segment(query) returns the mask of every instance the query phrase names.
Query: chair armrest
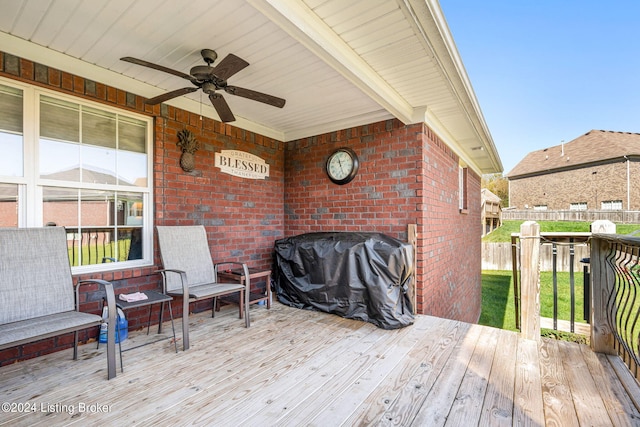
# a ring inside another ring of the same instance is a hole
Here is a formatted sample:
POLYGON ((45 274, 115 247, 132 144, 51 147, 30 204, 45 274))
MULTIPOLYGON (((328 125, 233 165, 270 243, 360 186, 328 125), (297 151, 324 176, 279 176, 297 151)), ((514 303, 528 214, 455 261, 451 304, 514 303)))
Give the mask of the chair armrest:
POLYGON ((250 282, 249 277, 249 271, 247 266, 246 263, 234 262, 221 262, 219 263, 215 263, 214 266, 214 273, 217 279, 218 270, 218 266, 223 265, 237 265, 241 266, 243 270, 243 274, 245 278, 245 287, 248 293, 249 289, 248 288, 250 282))
MULTIPOLYGON (((80 286, 89 283, 98 283, 105 289, 108 311, 107 347, 108 379, 112 379, 116 376, 115 353, 115 330, 117 327, 116 317, 117 315, 117 311, 115 295, 112 283, 99 279, 89 279, 78 281, 75 286, 76 310, 79 311, 79 290, 80 286)), ((77 336, 76 338, 76 346, 77 344, 77 336)))
MULTIPOLYGON (((75 291, 76 311, 80 311, 79 308, 79 290, 81 285, 92 283, 96 283, 100 285, 104 288, 106 296, 107 304, 109 308, 110 316, 112 311, 115 312, 116 302, 113 284, 104 280, 98 279, 88 279, 84 280, 80 280, 76 283, 75 287, 75 291), (110 309, 113 307, 113 310, 110 309)), ((115 319, 115 313, 113 318, 115 319)))
POLYGON ((185 271, 177 269, 162 269, 154 272, 162 274, 163 280, 163 293, 167 294, 166 277, 167 272, 171 273, 175 273, 180 275, 180 277, 183 289, 183 295, 189 296, 188 287, 188 283, 186 273, 185 271))

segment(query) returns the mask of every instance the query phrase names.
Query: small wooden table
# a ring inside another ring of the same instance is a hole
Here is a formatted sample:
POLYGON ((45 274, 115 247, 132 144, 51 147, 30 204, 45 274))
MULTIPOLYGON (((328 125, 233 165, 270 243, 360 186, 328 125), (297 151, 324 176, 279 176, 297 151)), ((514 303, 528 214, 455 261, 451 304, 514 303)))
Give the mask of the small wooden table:
MULTIPOLYGON (((256 304, 266 300, 267 309, 271 309, 271 300, 272 300, 270 279, 271 275, 271 270, 261 270, 253 268, 249 268, 249 289, 251 289, 251 285, 250 283, 252 279, 265 278, 266 282, 266 289, 264 293, 250 292, 249 299, 249 304, 256 304)), ((235 269, 233 270, 219 271, 218 276, 219 280, 229 280, 242 283, 245 279, 244 273, 242 269, 235 269)), ((220 298, 225 302, 239 304, 239 293, 237 294, 227 295, 220 298)), ((216 311, 219 311, 219 303, 217 300, 216 305, 216 311)))

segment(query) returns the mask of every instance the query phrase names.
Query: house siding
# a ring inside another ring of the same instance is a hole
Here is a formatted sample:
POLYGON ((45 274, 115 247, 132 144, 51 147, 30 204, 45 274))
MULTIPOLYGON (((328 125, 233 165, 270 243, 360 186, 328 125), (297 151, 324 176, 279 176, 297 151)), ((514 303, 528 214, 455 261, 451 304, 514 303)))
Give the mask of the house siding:
POLYGON ((627 193, 627 162, 621 159, 612 163, 603 163, 595 165, 589 165, 574 169, 548 172, 525 177, 515 177, 509 179, 510 191, 510 206, 520 209, 531 209, 537 205, 546 205, 548 210, 569 210, 571 203, 580 203, 587 202, 587 209, 600 209, 601 201, 621 200, 623 210, 640 210, 640 162, 633 160, 629 163, 629 204, 627 193))
MULTIPOLYGON (((206 225, 214 260, 248 261, 250 267, 271 268, 274 241, 282 237, 319 230, 352 231, 378 231, 406 241, 408 224, 418 224, 417 271, 417 312, 471 322, 478 321, 481 302, 480 177, 469 170, 467 182, 469 212, 461 213, 458 208, 458 156, 424 124, 406 126, 395 119, 285 143, 166 105, 148 106, 140 96, 0 52, 0 75, 154 117, 154 141, 153 164, 155 225, 206 225), (270 176, 264 180, 243 179, 222 173, 214 166, 214 153, 223 149, 246 151, 262 158, 270 165, 270 176), (338 146, 349 146, 357 152, 361 161, 359 173, 351 183, 340 187, 332 184, 324 173, 324 164, 329 153, 338 146), (193 132, 201 147, 195 154, 195 171, 186 174, 179 166, 180 150, 176 145, 178 132, 185 128, 193 132)), ((113 282, 117 294, 160 288, 160 277, 155 272, 161 264, 156 246, 153 266, 82 275, 77 279, 98 278, 113 282)), ((0 365, 70 347, 72 342, 67 335, 0 352, 0 365)), ((82 311, 99 312, 102 297, 97 285, 83 287, 80 302, 82 311)), ((148 311, 141 309, 127 312, 130 328, 134 329, 146 324, 148 311)), ((86 330, 79 335, 81 340, 96 337, 98 331, 86 330)), ((173 308, 176 317, 182 315, 180 301, 174 301, 173 308)), ((191 308, 202 311, 211 305, 205 301, 191 308)))

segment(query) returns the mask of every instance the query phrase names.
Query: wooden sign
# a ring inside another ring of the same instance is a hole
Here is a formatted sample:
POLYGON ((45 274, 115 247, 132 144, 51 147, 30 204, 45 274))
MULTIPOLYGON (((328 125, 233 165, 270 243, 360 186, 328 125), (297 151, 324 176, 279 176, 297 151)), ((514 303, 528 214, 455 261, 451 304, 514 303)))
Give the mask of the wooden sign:
POLYGON ((220 168, 221 172, 242 178, 253 179, 264 179, 269 176, 269 165, 261 158, 250 153, 234 150, 223 150, 215 155, 215 167, 220 168))

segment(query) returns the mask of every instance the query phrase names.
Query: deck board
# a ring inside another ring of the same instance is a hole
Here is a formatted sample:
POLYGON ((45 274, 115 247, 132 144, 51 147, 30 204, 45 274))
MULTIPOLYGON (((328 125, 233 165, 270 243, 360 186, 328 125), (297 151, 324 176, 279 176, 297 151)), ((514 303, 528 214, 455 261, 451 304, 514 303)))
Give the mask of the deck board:
POLYGON ((466 372, 467 367, 476 347, 482 328, 476 325, 470 325, 468 332, 463 338, 459 340, 452 354, 443 368, 428 396, 428 404, 423 404, 413 420, 412 424, 419 426, 443 426, 447 419, 449 412, 457 393, 462 379, 466 372))
POLYGON ((515 384, 515 372, 517 349, 517 336, 514 334, 500 334, 498 338, 496 352, 495 350, 489 381, 484 400, 480 422, 481 425, 502 426, 511 426, 513 417, 513 392, 515 384))
POLYGON ((478 424, 480 418, 492 366, 498 338, 500 330, 492 328, 483 328, 474 352, 470 360, 465 373, 459 386, 458 392, 453 402, 445 425, 454 427, 467 424, 470 425, 478 424))
POLYGON ((560 349, 562 358, 569 384, 576 414, 580 425, 611 425, 611 421, 601 395, 598 390, 598 384, 603 378, 594 378, 592 373, 589 369, 580 349, 580 345, 573 345, 567 342, 558 341, 558 345, 560 349), (585 375, 585 372, 590 372, 590 375, 585 375))
MULTIPOLYGON (((0 368, 0 393, 7 404, 32 404, 35 412, 0 412, 0 424, 13 426, 102 425, 329 426, 379 425, 423 426, 496 425, 600 425, 629 426, 640 425, 638 384, 628 375, 620 382, 617 372, 623 368, 615 357, 593 353, 587 346, 545 339, 540 343, 522 340, 517 333, 427 316, 417 316, 414 325, 398 330, 385 331, 372 325, 319 312, 293 309, 275 302, 271 310, 257 306, 251 308, 252 326, 247 330, 234 308, 223 308, 213 319, 208 312, 190 317, 192 348, 176 353, 171 340, 157 342, 124 353, 124 373, 107 382, 104 344, 97 350, 95 342, 80 346, 80 361, 71 361, 71 349, 0 368), (77 413, 81 405, 98 405, 107 411, 77 413)), ((130 331, 127 346, 156 338, 145 331, 130 331)), ((178 330, 178 348, 182 344, 178 330)))
POLYGON ((545 410, 545 420, 553 425, 563 426, 579 426, 578 418, 576 414, 569 384, 567 376, 565 372, 561 353, 559 347, 558 341, 554 340, 544 340, 541 347, 541 365, 542 393, 545 410))
POLYGON ((538 345, 535 341, 529 340, 518 340, 518 359, 516 362, 516 373, 514 395, 514 404, 513 425, 522 426, 540 426, 544 425, 544 407, 541 392, 542 388, 540 372, 540 362, 538 349, 538 345))

